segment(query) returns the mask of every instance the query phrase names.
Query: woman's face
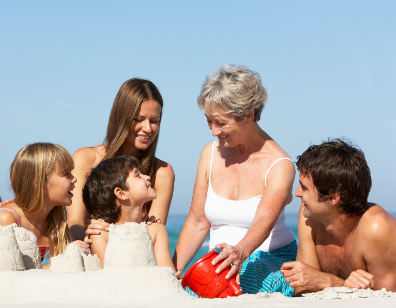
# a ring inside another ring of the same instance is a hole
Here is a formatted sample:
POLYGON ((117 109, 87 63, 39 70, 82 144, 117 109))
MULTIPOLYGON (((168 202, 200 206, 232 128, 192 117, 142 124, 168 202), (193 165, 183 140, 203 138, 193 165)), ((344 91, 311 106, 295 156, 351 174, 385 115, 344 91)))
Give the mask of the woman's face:
POLYGON ((140 150, 146 150, 149 146, 154 140, 158 133, 161 115, 161 105, 157 101, 153 100, 147 100, 141 104, 132 122, 131 129, 129 134, 127 138, 127 142, 131 145, 140 150))
POLYGON ((218 137, 220 145, 226 147, 234 147, 241 143, 242 140, 241 137, 245 129, 247 124, 245 119, 241 121, 237 121, 233 118, 225 115, 212 115, 205 113, 207 120, 209 128, 212 132, 212 136, 218 137))

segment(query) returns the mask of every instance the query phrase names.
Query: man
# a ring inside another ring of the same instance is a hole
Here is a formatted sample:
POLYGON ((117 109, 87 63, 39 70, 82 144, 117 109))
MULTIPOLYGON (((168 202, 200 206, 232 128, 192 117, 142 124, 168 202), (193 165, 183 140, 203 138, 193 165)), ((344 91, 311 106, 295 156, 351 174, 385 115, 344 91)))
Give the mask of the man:
POLYGON ((378 289, 385 288, 389 291, 396 292, 396 219, 379 206, 373 203, 366 203, 371 186, 371 176, 363 152, 353 146, 347 141, 336 139, 317 145, 311 146, 298 158, 297 167, 300 172, 299 179, 300 184, 295 192, 295 196, 300 197, 302 202, 298 221, 299 242, 297 261, 284 263, 281 270, 290 286, 295 289, 295 295, 323 290, 324 288, 342 286, 354 288, 367 288, 378 289))

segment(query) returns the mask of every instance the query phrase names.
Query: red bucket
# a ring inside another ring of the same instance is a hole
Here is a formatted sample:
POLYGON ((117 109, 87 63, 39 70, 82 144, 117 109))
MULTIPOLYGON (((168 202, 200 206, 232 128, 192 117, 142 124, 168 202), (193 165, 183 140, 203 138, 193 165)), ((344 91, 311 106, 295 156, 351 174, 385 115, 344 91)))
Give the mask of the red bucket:
POLYGON ((222 263, 220 262, 215 265, 212 265, 212 261, 218 254, 216 251, 211 251, 198 260, 186 273, 182 279, 182 283, 185 287, 189 287, 194 293, 203 298, 223 298, 242 295, 242 291, 240 287, 237 283, 234 275, 228 281, 225 277, 231 268, 230 265, 219 274, 216 274, 215 269, 222 263))

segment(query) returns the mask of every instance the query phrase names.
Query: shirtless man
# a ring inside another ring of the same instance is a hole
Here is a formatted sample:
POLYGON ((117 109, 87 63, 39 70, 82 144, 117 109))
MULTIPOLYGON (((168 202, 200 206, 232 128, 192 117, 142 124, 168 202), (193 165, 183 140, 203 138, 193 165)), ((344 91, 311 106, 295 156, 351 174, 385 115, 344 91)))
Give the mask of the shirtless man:
POLYGON ((368 203, 367 200, 371 186, 371 180, 370 171, 362 151, 350 145, 348 141, 336 139, 319 145, 311 146, 298 158, 297 167, 300 172, 299 179, 300 184, 295 192, 295 196, 300 197, 302 202, 298 221, 299 244, 297 256, 297 261, 284 263, 281 270, 290 286, 295 289, 295 295, 322 290, 327 287, 335 287, 342 286, 354 288, 367 288, 378 289, 385 288, 389 291, 396 292, 396 219, 375 203, 368 203))

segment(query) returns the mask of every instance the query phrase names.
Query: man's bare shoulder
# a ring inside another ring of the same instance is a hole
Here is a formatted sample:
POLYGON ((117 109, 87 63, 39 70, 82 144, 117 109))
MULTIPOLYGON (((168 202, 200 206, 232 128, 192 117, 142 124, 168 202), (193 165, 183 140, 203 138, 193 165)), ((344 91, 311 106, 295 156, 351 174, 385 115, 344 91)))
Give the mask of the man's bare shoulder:
POLYGON ((396 236, 396 219, 380 206, 376 204, 370 203, 368 206, 368 210, 363 214, 359 222, 358 228, 356 230, 356 234, 359 238, 367 240, 378 241, 388 241, 390 237, 388 236, 396 236))
POLYGON ((74 161, 76 165, 83 165, 89 167, 87 168, 91 168, 95 166, 101 161, 105 154, 105 145, 98 145, 100 146, 91 147, 87 147, 81 148, 74 152, 73 157, 74 161))

